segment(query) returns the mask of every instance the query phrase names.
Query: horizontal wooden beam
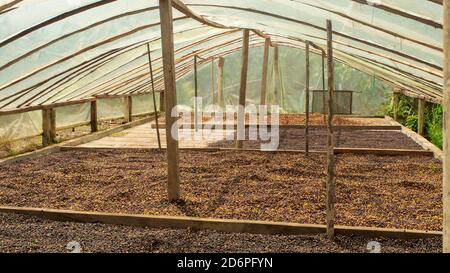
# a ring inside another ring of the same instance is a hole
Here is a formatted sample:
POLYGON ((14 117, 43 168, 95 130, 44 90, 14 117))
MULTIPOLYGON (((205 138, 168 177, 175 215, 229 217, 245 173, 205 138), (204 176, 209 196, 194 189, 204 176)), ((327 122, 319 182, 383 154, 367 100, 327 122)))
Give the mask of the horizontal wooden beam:
MULTIPOLYGON (((94 97, 96 98, 91 98, 76 100, 71 101, 61 102, 45 105, 30 106, 22 108, 14 109, 0 110, 0 116, 7 115, 23 113, 27 112, 40 110, 60 107, 80 104, 89 103, 98 99, 119 98, 123 98, 128 96, 135 97, 153 93, 151 92, 144 92, 140 93, 132 94, 108 95, 99 95, 94 97)), ((161 93, 165 92, 162 90, 156 90, 155 92, 161 93)))
MULTIPOLYGON (((322 234, 326 232, 325 225, 261 221, 239 220, 217 219, 177 216, 164 216, 142 215, 79 211, 38 208, 16 207, 10 207, 0 206, 0 212, 5 213, 13 213, 32 216, 57 221, 65 222, 96 223, 131 226, 155 228, 169 228, 182 229, 191 228, 213 230, 224 232, 259 234, 307 235, 322 234)), ((394 229, 359 227, 335 226, 335 230, 337 234, 351 236, 362 236, 372 238, 379 238, 377 237, 400 239, 415 239, 434 238, 442 236, 442 232, 436 231, 425 231, 394 229)))
POLYGON ((428 156, 433 157, 434 155, 435 154, 431 151, 423 150, 418 150, 396 149, 377 149, 357 148, 334 148, 335 154, 360 154, 387 155, 394 155, 399 156, 397 155, 414 156, 428 156))
MULTIPOLYGON (((433 157, 434 155, 432 151, 420 150, 388 149, 353 148, 334 148, 335 154, 351 154, 397 156, 418 156, 433 157)), ((250 149, 220 148, 210 147, 206 148, 186 147, 180 147, 179 150, 188 151, 211 152, 227 151, 242 152, 276 153, 283 154, 283 153, 294 154, 304 154, 305 150, 292 150, 284 149, 272 150, 250 149)), ((159 148, 149 148, 111 147, 88 147, 66 146, 62 146, 60 151, 90 151, 95 152, 95 151, 118 150, 130 150, 159 151, 159 148)), ((326 154, 326 151, 310 150, 309 153, 316 154, 326 154)), ((164 146, 162 150, 166 149, 164 146)))
MULTIPOLYGON (((368 130, 387 131, 401 131, 402 127, 398 125, 338 125, 333 127, 337 130, 350 131, 368 130)), ((206 123, 202 124, 202 128, 213 129, 232 129, 236 130, 237 126, 236 124, 227 125, 225 124, 211 124, 206 123)), ((281 129, 305 129, 305 125, 296 124, 289 124, 285 125, 277 125, 281 129)), ((195 129, 195 124, 180 124, 180 129, 195 129)), ((310 125, 309 128, 314 129, 327 129, 326 125, 310 125)), ((245 127, 247 128, 254 127, 258 128, 261 126, 258 124, 246 124, 245 127)), ((151 127, 152 129, 156 129, 156 124, 152 124, 151 127)), ((265 125, 270 128, 273 126, 270 124, 265 125)), ((165 126, 165 124, 160 124, 161 127, 165 126)))

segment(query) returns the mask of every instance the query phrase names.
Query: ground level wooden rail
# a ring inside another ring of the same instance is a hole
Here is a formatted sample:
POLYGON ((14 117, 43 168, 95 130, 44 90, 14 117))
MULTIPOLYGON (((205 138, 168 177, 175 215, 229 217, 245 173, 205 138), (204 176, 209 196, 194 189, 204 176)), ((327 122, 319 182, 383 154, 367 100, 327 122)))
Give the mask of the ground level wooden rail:
POLYGON ((395 155, 416 156, 428 156, 433 157, 434 155, 435 154, 431 151, 423 150, 417 150, 395 149, 376 149, 356 148, 334 148, 335 154, 364 154, 385 155, 395 155))
MULTIPOLYGON (((362 125, 341 125, 333 127, 337 130, 353 131, 364 130, 373 130, 394 131, 398 131, 402 130, 402 126, 392 125, 366 125, 368 126, 362 125)), ((204 124, 200 125, 202 128, 215 129, 216 127, 220 129, 225 129, 232 128, 237 129, 237 125, 220 125, 204 123, 204 124)), ((286 129, 306 129, 305 125, 291 125, 279 125, 279 128, 286 129)), ((326 125, 310 125, 309 128, 312 129, 326 129, 326 125)), ((195 129, 195 124, 181 124, 183 129, 189 128, 191 129, 195 129)), ((259 125, 254 125, 246 124, 245 127, 248 128, 251 126, 255 127, 259 127, 259 125)), ((165 128, 165 124, 159 124, 159 128, 165 128)), ((156 124, 151 124, 152 129, 156 129, 156 124)), ((271 125, 269 124, 266 126, 271 127, 271 125)))
MULTIPOLYGON (((321 234, 326 232, 326 225, 304 224, 277 222, 218 219, 176 216, 163 216, 141 215, 110 213, 63 210, 37 208, 15 207, 0 206, 0 212, 5 213, 15 213, 43 218, 58 221, 65 221, 85 223, 95 223, 110 224, 132 226, 156 228, 191 228, 215 230, 224 232, 237 233, 270 234, 301 235, 306 235, 321 234)), ((359 227, 336 226, 335 230, 337 235, 361 236, 373 238, 382 237, 400 239, 416 239, 441 237, 443 232, 435 231, 425 231, 394 229, 359 227)))
MULTIPOLYGON (((413 150, 391 149, 376 149, 354 148, 335 148, 335 154, 362 154, 385 155, 393 155, 416 156, 424 156, 433 157, 434 155, 433 151, 419 150, 413 150)), ((180 147, 179 150, 188 151, 195 151, 212 152, 225 151, 248 152, 275 153, 295 153, 302 154, 306 152, 303 150, 271 150, 249 149, 223 148, 216 148, 212 147, 206 148, 184 147, 180 147)), ((147 151, 160 150, 157 148, 145 148, 113 147, 89 147, 67 146, 62 146, 60 151, 72 151, 76 150, 83 151, 94 151, 117 150, 142 150, 147 151)), ((319 154, 326 154, 326 151, 315 151, 313 150, 308 153, 319 154)), ((167 149, 164 146, 162 149, 163 150, 167 149)))

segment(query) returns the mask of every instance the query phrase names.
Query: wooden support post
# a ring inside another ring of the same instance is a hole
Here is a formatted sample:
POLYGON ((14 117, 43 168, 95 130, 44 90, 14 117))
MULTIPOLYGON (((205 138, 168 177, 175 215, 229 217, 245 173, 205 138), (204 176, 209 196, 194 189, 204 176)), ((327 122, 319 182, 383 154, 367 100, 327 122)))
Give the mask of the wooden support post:
POLYGON ((279 103, 278 100, 278 94, 279 74, 279 49, 277 45, 275 45, 274 48, 274 55, 273 74, 273 88, 272 101, 272 105, 275 105, 279 103))
POLYGON ((444 171, 443 178, 443 253, 450 253, 450 153, 449 147, 450 143, 449 139, 450 135, 450 0, 444 0, 443 3, 444 16, 443 30, 444 36, 443 40, 444 54, 444 89, 443 93, 444 97, 443 101, 444 115, 444 134, 443 138, 444 142, 443 148, 444 153, 443 166, 444 171))
POLYGON ((128 123, 132 121, 132 98, 131 96, 127 96, 123 98, 123 105, 124 119, 125 123, 128 123))
POLYGON ((159 111, 161 112, 165 112, 165 90, 164 92, 160 92, 159 95, 160 95, 159 98, 159 111))
POLYGON ((90 108, 90 120, 91 132, 97 132, 98 130, 98 122, 97 105, 97 101, 95 100, 93 101, 91 101, 90 108))
POLYGON ((323 89, 322 96, 322 101, 323 107, 322 111, 323 111, 324 124, 328 123, 327 122, 327 118, 326 113, 327 113, 326 106, 326 95, 325 91, 326 87, 325 80, 325 53, 323 50, 321 55, 322 59, 322 91, 323 89))
POLYGON ((418 134, 422 136, 424 136, 425 130, 424 132, 425 126, 425 100, 421 99, 418 99, 418 134))
POLYGON ((243 140, 245 136, 245 114, 246 94, 247 76, 248 66, 249 44, 249 30, 244 28, 243 33, 242 59, 241 71, 240 86, 239 100, 238 119, 237 130, 236 149, 243 149, 243 140))
POLYGON ((199 118, 198 99, 198 70, 197 63, 198 59, 197 55, 194 55, 194 123, 195 131, 197 132, 199 128, 199 118))
POLYGON ((334 227, 335 223, 335 208, 334 206, 336 197, 335 188, 335 162, 334 147, 333 124, 333 115, 334 77, 333 47, 332 30, 332 22, 327 19, 327 56, 328 78, 327 115, 327 173, 326 190, 327 194, 326 203, 326 212, 327 234, 330 239, 334 240, 335 235, 335 231, 334 227))
POLYGON ((305 152, 307 157, 309 154, 309 120, 310 112, 309 114, 310 102, 310 57, 309 59, 310 51, 310 44, 307 40, 305 46, 305 62, 306 66, 305 85, 305 137, 305 152))
POLYGON ((178 200, 180 197, 180 180, 179 165, 178 142, 178 130, 171 130, 177 119, 177 117, 172 117, 172 111, 177 106, 176 88, 174 50, 173 31, 172 2, 171 0, 159 0, 160 17, 161 27, 161 34, 162 50, 165 91, 165 109, 167 150, 168 170, 168 199, 172 202, 178 200))
POLYGON ((52 144, 56 142, 56 118, 55 109, 51 108, 44 108, 42 111, 42 128, 43 132, 42 137, 42 144, 44 147, 52 144))
POLYGON ((224 99, 223 94, 223 79, 224 71, 223 71, 225 60, 223 57, 219 57, 218 66, 218 103, 221 108, 225 107, 224 99))
POLYGON ((151 54, 150 46, 151 45, 147 44, 147 49, 149 65, 149 70, 151 83, 152 89, 152 95, 155 120, 156 126, 157 136, 158 146, 160 150, 161 148, 161 144, 159 127, 158 114, 156 103, 156 98, 154 82, 153 71, 152 65, 151 54))
POLYGON ((215 95, 215 91, 214 74, 214 58, 212 58, 211 61, 211 101, 212 103, 210 104, 214 105, 216 104, 215 95))
POLYGON ((261 88, 260 101, 260 105, 266 105, 267 87, 267 82, 268 66, 268 62, 270 43, 270 39, 266 37, 264 46, 263 65, 262 69, 261 88))
POLYGON ((399 93, 395 92, 393 94, 393 107, 392 105, 393 117, 396 122, 398 119, 398 114, 399 98, 399 93))

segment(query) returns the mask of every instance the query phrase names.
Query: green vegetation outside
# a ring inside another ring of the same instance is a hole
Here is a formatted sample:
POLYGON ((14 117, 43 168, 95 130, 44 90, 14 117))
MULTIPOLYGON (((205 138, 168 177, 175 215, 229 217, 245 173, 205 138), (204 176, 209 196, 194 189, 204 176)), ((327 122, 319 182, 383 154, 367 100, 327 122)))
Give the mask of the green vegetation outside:
MULTIPOLYGON (((441 105, 431 103, 427 102, 425 106, 425 136, 428 140, 441 149, 443 146, 443 109, 441 105)), ((418 100, 404 95, 399 94, 399 103, 397 111, 397 116, 398 122, 416 132, 418 127, 418 100)), ((383 114, 394 117, 394 112, 392 104, 386 104, 383 108, 383 114)))

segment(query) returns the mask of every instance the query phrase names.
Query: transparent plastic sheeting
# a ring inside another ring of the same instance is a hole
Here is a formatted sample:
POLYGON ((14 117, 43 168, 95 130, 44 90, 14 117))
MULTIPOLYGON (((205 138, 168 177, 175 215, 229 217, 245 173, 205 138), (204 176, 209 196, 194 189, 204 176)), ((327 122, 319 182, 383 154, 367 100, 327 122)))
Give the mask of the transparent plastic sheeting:
POLYGON ((419 81, 419 77, 431 81, 437 89, 442 86, 442 73, 440 69, 443 63, 442 48, 442 29, 428 24, 434 23, 442 25, 442 6, 426 0, 403 1, 405 0, 389 1, 382 0, 376 1, 367 1, 368 5, 349 0, 299 0, 293 1, 271 0, 246 1, 228 0, 211 1, 205 0, 185 0, 184 3, 196 13, 216 22, 230 26, 252 28, 261 30, 273 37, 295 38, 314 42, 320 45, 326 45, 325 33, 326 19, 332 20, 333 24, 335 46, 339 46, 341 51, 353 55, 366 62, 378 62, 378 65, 387 65, 399 68, 395 71, 407 78, 408 72, 415 76, 411 79, 419 81), (379 7, 383 6, 401 12, 429 19, 433 23, 426 24, 415 19, 408 18, 404 15, 395 14, 379 7))
POLYGON ((42 133, 42 111, 31 111, 23 113, 10 115, 0 116, 0 142, 7 141, 15 140, 29 137, 36 136, 42 133))
MULTIPOLYGON (((135 115, 140 115, 154 112, 154 107, 152 94, 145 94, 138 96, 134 96, 132 100, 132 114, 135 115)), ((155 94, 156 107, 159 112, 159 93, 155 94)))
MULTIPOLYGON (((201 23, 187 16, 192 13, 227 27, 256 29, 270 36, 272 42, 292 47, 302 47, 306 39, 324 48, 326 44, 326 19, 332 20, 334 33, 333 38, 336 59, 378 78, 388 79, 390 83, 414 93, 438 100, 442 99, 442 6, 427 0, 370 0, 364 1, 340 0, 182 0, 188 10, 173 10, 173 26, 177 77, 183 77, 192 67, 192 52, 198 51, 205 56, 223 56, 240 48, 242 33, 201 23)), ((145 44, 150 43, 154 62, 155 84, 161 90, 163 85, 158 0, 138 1, 125 0, 109 1, 88 0, 80 1, 38 0, 3 1, 0 10, 0 109, 11 109, 43 104, 88 98, 96 94, 123 94, 148 90, 148 62, 145 44)), ((252 33, 252 44, 261 44, 264 39, 252 33)), ((297 103, 287 101, 291 98, 287 93, 285 99, 287 106, 297 103)))
MULTIPOLYGON (((42 111, 31 111, 24 113, 0 116, 0 141, 10 141, 37 136, 42 134, 42 111)), ((90 122, 90 103, 79 104, 55 108, 56 114, 56 125, 57 129, 68 128, 83 124, 90 122)), ((99 120, 104 120, 122 118, 124 115, 123 99, 118 98, 112 99, 99 99, 97 107, 99 120)), ((152 113, 154 112, 152 95, 146 94, 132 97, 132 111, 133 115, 140 115, 152 113)), ((156 95, 158 111, 159 109, 159 94, 156 95)))
POLYGON ((69 127, 74 125, 86 123, 90 121, 90 103, 83 103, 85 104, 72 105, 63 107, 59 107, 55 108, 56 126, 58 128, 64 128, 69 127))
MULTIPOLYGON (((281 111, 292 113, 305 113, 305 82, 306 78, 305 51, 281 46, 279 50, 279 64, 278 71, 274 71, 273 48, 269 52, 268 77, 266 102, 280 104, 281 111), (278 82, 275 86, 274 73, 279 73, 278 82), (275 87, 277 88, 277 99, 273 96, 275 87)), ((335 80, 335 90, 355 91, 353 95, 353 113, 364 115, 375 115, 380 114, 382 108, 389 100, 393 91, 391 86, 367 74, 352 68, 344 64, 337 62, 335 66, 336 75, 335 80)), ((240 76, 240 63, 241 53, 237 52, 226 57, 223 72, 223 93, 225 105, 237 105, 239 98, 240 76)), ((249 55, 249 65, 246 98, 247 104, 259 105, 260 101, 263 47, 250 48, 249 55)), ((211 78, 211 62, 198 67, 198 96, 203 98, 202 104, 204 107, 212 103, 211 79, 214 83, 214 96, 217 101, 217 90, 218 74, 217 59, 213 66, 215 78, 211 78)), ((190 72, 177 82, 177 99, 179 104, 193 107, 194 88, 194 73, 190 72)), ((310 53, 310 90, 323 90, 322 73, 322 56, 310 53)), ((310 105, 314 103, 312 93, 310 105)), ((327 88, 327 82, 324 87, 327 88)))

